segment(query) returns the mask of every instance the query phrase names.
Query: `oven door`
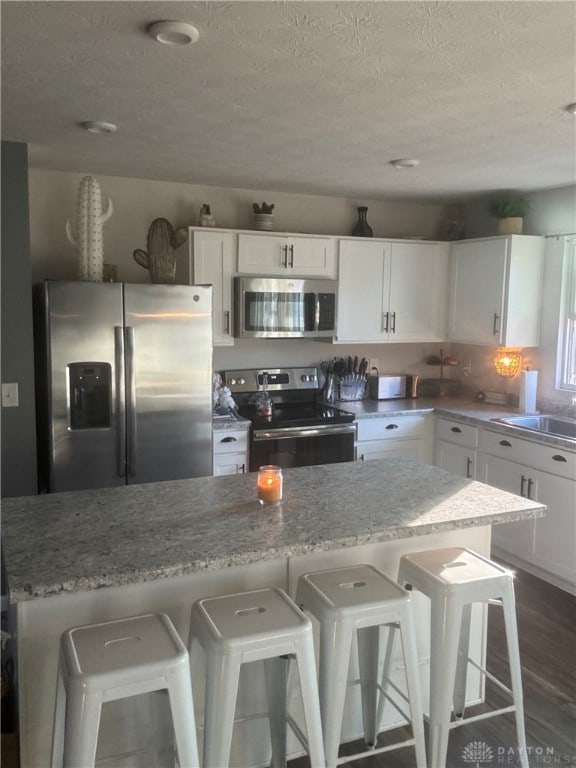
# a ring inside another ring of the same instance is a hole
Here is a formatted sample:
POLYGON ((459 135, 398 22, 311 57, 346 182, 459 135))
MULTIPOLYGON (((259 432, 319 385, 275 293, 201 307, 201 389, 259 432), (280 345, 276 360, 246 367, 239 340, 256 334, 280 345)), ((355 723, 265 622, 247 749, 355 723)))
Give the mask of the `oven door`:
POLYGON ((272 430, 253 430, 250 449, 250 471, 257 471, 259 467, 268 464, 279 466, 284 468, 353 461, 356 428, 353 424, 284 428, 272 430))

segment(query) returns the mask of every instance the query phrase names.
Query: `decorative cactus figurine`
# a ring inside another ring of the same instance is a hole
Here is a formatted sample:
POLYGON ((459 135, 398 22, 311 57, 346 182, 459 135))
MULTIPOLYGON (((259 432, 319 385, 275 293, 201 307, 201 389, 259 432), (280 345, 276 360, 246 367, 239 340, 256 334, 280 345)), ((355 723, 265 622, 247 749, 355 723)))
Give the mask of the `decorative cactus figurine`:
POLYGON ((149 229, 147 239, 147 251, 136 249, 133 254, 135 261, 141 266, 149 270, 152 283, 171 283, 175 281, 176 261, 175 250, 187 240, 188 236, 187 228, 181 227, 175 229, 169 221, 163 218, 158 218, 153 221, 149 229))
POLYGON ((84 176, 80 183, 78 194, 77 213, 77 233, 73 234, 69 218, 66 222, 66 231, 69 241, 78 248, 79 260, 79 279, 85 281, 102 281, 104 260, 102 228, 104 223, 109 219, 113 212, 112 200, 108 198, 107 210, 103 211, 102 206, 100 185, 95 176, 84 176))

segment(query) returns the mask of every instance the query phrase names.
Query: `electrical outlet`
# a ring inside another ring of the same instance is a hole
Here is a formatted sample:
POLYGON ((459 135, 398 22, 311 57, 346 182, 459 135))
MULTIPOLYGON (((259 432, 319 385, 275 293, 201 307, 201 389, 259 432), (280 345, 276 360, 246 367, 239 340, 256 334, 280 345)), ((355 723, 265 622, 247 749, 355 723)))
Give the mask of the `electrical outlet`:
POLYGON ((377 372, 379 372, 379 362, 378 358, 370 358, 369 363, 369 367, 368 374, 373 375, 377 372), (375 370, 377 371, 373 371, 373 368, 377 369, 375 370))
POLYGON ((2 407, 18 407, 19 403, 18 390, 18 383, 2 383, 1 388, 1 393, 2 407))

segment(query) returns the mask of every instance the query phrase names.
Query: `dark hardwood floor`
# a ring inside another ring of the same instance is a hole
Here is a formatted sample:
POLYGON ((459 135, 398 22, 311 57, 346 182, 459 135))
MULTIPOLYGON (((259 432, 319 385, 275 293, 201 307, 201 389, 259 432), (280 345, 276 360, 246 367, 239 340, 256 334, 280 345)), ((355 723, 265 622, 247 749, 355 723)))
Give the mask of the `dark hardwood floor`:
MULTIPOLYGON (((530 768, 553 766, 576 768, 576 598, 522 571, 516 571, 516 606, 522 668, 526 731, 530 768)), ((494 768, 519 765, 513 715, 505 715, 455 729, 451 733, 446 768, 494 768), (463 753, 471 742, 483 742, 490 750, 483 761, 471 761, 471 752, 463 753)), ((508 685, 509 679, 502 609, 490 605, 488 635, 488 670, 508 685)), ((346 763, 347 768, 414 768, 414 749, 404 749, 346 763)), ((467 716, 505 705, 503 693, 488 681, 486 691, 486 704, 466 710, 467 716)), ((351 754, 360 750, 361 743, 343 745, 340 755, 351 754)), ((306 758, 290 761, 289 768, 304 768, 310 764, 306 758)), ((397 740, 399 730, 391 734, 397 740)), ((430 764, 427 768, 444 768, 430 764)), ((382 736, 379 745, 384 743, 382 736)))

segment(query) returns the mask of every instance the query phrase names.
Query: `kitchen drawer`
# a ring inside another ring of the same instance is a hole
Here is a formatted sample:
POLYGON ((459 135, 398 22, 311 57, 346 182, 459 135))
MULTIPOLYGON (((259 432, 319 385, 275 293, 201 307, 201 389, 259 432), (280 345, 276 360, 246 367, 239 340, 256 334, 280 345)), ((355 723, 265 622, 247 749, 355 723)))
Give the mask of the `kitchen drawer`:
POLYGON ((450 420, 438 418, 436 428, 436 436, 437 440, 448 441, 465 447, 474 448, 478 447, 479 431, 478 427, 450 420))
POLYGON ((392 458, 411 458, 423 462, 425 461, 425 446, 423 441, 410 439, 388 440, 384 439, 382 440, 366 441, 357 445, 357 460, 362 461, 392 458))
POLYGON ((248 451, 248 430, 224 430, 226 431, 218 430, 213 432, 213 454, 236 453, 248 451))
POLYGON ((481 430, 480 439, 480 452, 510 460, 519 463, 553 474, 571 479, 576 478, 576 453, 567 450, 516 438, 507 433, 487 430, 481 430))
POLYGON ((426 435, 426 416, 420 416, 414 417, 401 416, 397 417, 380 417, 368 419, 359 419, 357 422, 357 442, 369 440, 408 438, 424 438, 426 435))

